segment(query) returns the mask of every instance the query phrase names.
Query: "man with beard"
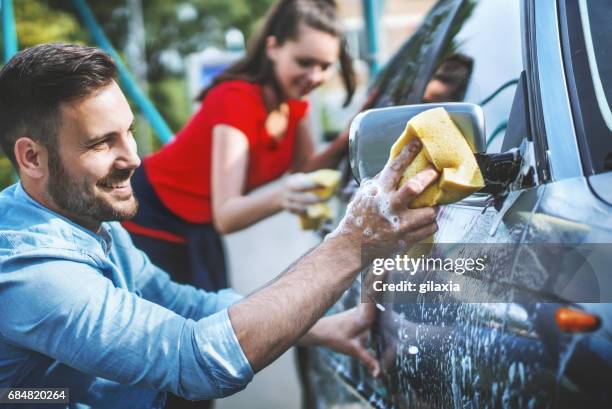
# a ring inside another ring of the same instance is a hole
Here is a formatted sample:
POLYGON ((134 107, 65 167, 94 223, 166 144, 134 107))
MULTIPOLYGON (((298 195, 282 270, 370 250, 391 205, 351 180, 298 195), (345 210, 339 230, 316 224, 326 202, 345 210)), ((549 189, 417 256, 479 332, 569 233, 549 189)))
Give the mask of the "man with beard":
POLYGON ((131 243, 129 236, 117 222, 134 216, 138 205, 131 191, 130 178, 140 163, 132 133, 133 114, 116 81, 116 68, 109 56, 96 48, 57 44, 36 46, 18 53, 0 72, 0 144, 20 175, 20 181, 0 194, 0 387, 70 387, 70 408, 158 408, 164 405, 166 391, 191 399, 219 398, 244 388, 254 374, 295 344, 322 345, 356 356, 376 374, 379 365, 360 342, 374 318, 371 309, 361 307, 318 320, 349 285, 367 261, 361 257, 360 242, 365 246, 387 243, 413 243, 435 232, 435 209, 408 209, 408 203, 438 176, 433 170, 424 171, 399 190, 395 188, 402 172, 419 150, 417 142, 384 169, 374 186, 359 192, 339 230, 265 287, 243 299, 229 289, 213 294, 175 283, 131 243), (400 222, 386 220, 393 211, 400 222), (362 235, 367 228, 375 234, 362 235))

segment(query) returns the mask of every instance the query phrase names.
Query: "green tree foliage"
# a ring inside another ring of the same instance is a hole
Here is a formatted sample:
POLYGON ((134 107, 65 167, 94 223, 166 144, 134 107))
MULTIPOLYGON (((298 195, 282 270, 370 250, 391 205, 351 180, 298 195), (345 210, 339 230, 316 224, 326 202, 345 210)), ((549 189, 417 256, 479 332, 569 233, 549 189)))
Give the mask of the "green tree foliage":
POLYGON ((86 34, 82 29, 77 19, 70 13, 50 7, 47 2, 40 0, 30 0, 26 1, 14 1, 14 8, 16 27, 19 44, 20 48, 26 48, 37 44, 53 42, 83 42, 86 38, 86 34))
MULTIPOLYGON (((163 51, 176 50, 181 56, 201 50, 210 45, 224 46, 224 32, 231 27, 239 28, 247 38, 252 34, 258 21, 276 0, 141 0, 146 30, 146 52, 150 81, 157 81, 170 73, 162 62, 163 51)), ((121 50, 127 40, 127 24, 130 17, 125 0, 116 0, 96 1, 90 0, 88 3, 105 32, 117 49, 121 50)), ((74 13, 71 0, 48 0, 48 4, 67 13, 74 13)))
POLYGON ((0 191, 14 182, 14 175, 12 166, 9 160, 4 155, 0 155, 0 191))
MULTIPOLYGON (((51 7, 48 2, 41 0, 33 0, 21 1, 13 1, 16 29, 20 48, 26 48, 40 43, 57 42, 82 42, 87 38, 78 21, 71 13, 51 7)), ((7 157, 0 152, 0 190, 15 182, 14 172, 10 162, 7 157)))

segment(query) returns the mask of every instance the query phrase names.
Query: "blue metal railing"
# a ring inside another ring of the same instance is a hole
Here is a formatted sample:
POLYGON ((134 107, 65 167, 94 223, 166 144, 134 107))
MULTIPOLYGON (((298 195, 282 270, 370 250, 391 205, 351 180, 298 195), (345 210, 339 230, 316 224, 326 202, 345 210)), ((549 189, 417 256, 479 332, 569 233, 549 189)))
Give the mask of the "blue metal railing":
POLYGON ((363 12, 368 45, 368 60, 371 77, 372 78, 377 74, 380 68, 379 63, 379 51, 378 34, 380 30, 379 17, 382 0, 363 0, 363 12))
POLYGON ((0 0, 1 11, 2 15, 3 50, 3 59, 5 63, 18 51, 18 44, 15 23, 12 0, 0 0))
POLYGON ((157 134, 160 140, 164 143, 168 143, 174 136, 172 132, 149 98, 143 93, 135 79, 130 74, 127 68, 97 22, 91 10, 85 0, 73 0, 73 3, 83 22, 89 31, 94 41, 113 58, 117 66, 121 83, 125 92, 131 97, 157 134))

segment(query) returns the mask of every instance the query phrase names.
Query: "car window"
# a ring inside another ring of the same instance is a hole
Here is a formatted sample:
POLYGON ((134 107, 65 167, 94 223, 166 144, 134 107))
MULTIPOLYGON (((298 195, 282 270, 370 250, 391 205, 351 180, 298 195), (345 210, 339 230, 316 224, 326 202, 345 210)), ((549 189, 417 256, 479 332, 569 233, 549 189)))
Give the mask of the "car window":
POLYGON ((581 0, 568 0, 563 3, 563 23, 566 23, 565 46, 566 67, 577 133, 581 149, 581 155, 586 174, 599 173, 612 170, 612 60, 609 53, 612 48, 612 10, 608 2, 596 2, 581 0))
POLYGON ((612 131, 612 62, 609 53, 612 48, 612 35, 610 35, 610 27, 612 27, 612 14, 609 10, 610 4, 606 5, 602 2, 588 3, 584 0, 579 0, 582 28, 586 45, 587 57, 591 73, 591 80, 595 90, 595 96, 598 104, 597 105, 609 130, 612 131))
POLYGON ((430 72, 429 66, 436 62, 432 60, 435 51, 440 45, 453 17, 461 5, 461 0, 441 0, 434 6, 418 29, 401 48, 389 61, 375 80, 373 86, 378 95, 373 105, 377 107, 381 107, 419 103, 421 84, 427 78, 421 78, 423 72, 430 72))
POLYGON ((431 74, 422 96, 423 102, 463 101, 481 105, 485 114, 485 118, 488 152, 500 152, 519 79, 522 71, 522 59, 520 25, 520 3, 513 0, 492 1, 469 1, 465 2, 452 25, 445 43, 440 52, 435 69, 431 74))

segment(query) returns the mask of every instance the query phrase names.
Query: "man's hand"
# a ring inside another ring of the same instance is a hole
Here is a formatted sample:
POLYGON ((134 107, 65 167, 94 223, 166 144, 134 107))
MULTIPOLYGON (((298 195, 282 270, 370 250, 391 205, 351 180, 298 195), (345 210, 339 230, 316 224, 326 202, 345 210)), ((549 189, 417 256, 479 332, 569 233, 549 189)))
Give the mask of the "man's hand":
POLYGON ((416 209, 409 209, 408 205, 434 181, 438 178, 438 173, 432 166, 420 172, 399 188, 396 187, 404 171, 417 155, 421 148, 421 142, 416 137, 408 143, 397 157, 386 166, 376 178, 362 181, 361 185, 347 209, 346 215, 332 235, 348 236, 355 246, 396 246, 388 249, 392 251, 405 249, 433 234, 437 230, 436 219, 436 209, 431 207, 416 209))
POLYGON ((334 315, 321 318, 302 338, 299 343, 304 346, 317 345, 326 347, 336 352, 352 356, 361 361, 376 378, 380 375, 380 366, 377 360, 365 347, 370 327, 374 322, 376 315, 376 308, 374 304, 370 303, 365 303, 351 309, 334 315))

